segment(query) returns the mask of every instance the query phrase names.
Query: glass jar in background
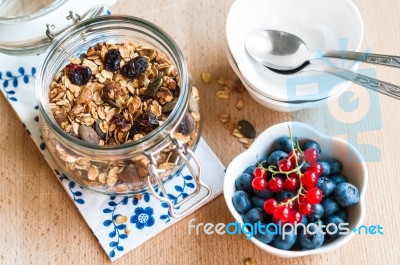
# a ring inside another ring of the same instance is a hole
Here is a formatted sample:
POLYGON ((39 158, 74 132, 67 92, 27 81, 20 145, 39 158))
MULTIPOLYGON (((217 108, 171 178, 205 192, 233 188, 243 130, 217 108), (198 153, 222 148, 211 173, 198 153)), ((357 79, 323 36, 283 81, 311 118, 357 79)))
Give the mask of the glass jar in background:
POLYGON ((61 170, 72 180, 85 187, 101 193, 118 195, 137 194, 150 190, 155 197, 169 205, 171 216, 176 217, 183 215, 207 199, 211 193, 211 189, 201 181, 201 166, 192 151, 196 146, 200 136, 201 126, 201 117, 198 103, 199 97, 197 89, 192 85, 184 58, 179 48, 169 35, 155 25, 138 18, 127 16, 103 16, 90 19, 79 23, 65 33, 50 46, 45 55, 38 73, 36 84, 36 89, 39 105, 40 126, 44 140, 52 157, 61 170), (70 135, 62 129, 54 118, 50 107, 49 92, 53 79, 68 63, 70 58, 84 54, 88 48, 100 43, 127 43, 132 41, 147 44, 162 52, 169 58, 176 69, 179 79, 178 85, 180 90, 176 103, 166 120, 162 124, 142 138, 137 140, 117 145, 102 145, 85 142, 70 135), (175 205, 169 200, 163 183, 174 177, 186 165, 196 182, 196 191, 175 205), (176 209, 200 192, 203 187, 207 191, 205 195, 193 205, 177 214, 176 209), (186 134, 179 129, 188 119, 188 114, 193 122, 194 130, 186 134), (164 196, 159 196, 154 189, 157 185, 164 196), (195 163, 188 163, 190 158, 195 163))
POLYGON ((16 55, 30 55, 43 53, 57 35, 61 35, 70 27, 82 20, 97 17, 105 11, 117 1, 115 0, 39 0, 35 1, 23 0, 0 0, 0 53, 16 55))

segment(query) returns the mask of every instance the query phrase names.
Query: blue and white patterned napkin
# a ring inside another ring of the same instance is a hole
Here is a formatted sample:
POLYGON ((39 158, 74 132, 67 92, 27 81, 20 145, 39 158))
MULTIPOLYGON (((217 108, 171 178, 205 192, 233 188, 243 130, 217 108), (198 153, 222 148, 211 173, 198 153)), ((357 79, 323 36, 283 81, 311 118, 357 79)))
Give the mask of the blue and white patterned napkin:
MULTIPOLYGON (((0 54, 0 87, 1 91, 26 127, 35 143, 39 148, 47 162, 54 171, 60 182, 99 241, 109 258, 113 261, 134 249, 179 220, 170 217, 167 204, 162 203, 149 193, 143 194, 140 200, 131 196, 106 196, 83 188, 68 179, 65 175, 61 174, 48 152, 40 134, 38 119, 38 109, 35 92, 35 85, 36 71, 41 55, 36 55, 20 57, 0 54)), ((221 194, 224 174, 224 167, 203 139, 201 139, 195 153, 202 164, 203 172, 203 181, 209 185, 213 192, 210 198, 204 204, 221 194)), ((194 191, 194 181, 188 170, 184 168, 180 173, 165 185, 171 199, 177 201, 194 191)))

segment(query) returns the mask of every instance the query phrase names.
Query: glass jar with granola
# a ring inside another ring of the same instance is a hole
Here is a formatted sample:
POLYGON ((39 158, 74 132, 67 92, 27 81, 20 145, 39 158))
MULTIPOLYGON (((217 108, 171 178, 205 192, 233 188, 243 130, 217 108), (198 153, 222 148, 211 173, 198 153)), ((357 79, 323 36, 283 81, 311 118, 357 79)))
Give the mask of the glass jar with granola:
POLYGON ((198 90, 192 85, 186 64, 180 49, 167 33, 151 23, 137 18, 125 16, 106 16, 92 19, 79 23, 54 42, 48 50, 38 71, 37 86, 40 125, 44 141, 52 157, 58 166, 70 179, 87 188, 106 194, 138 194, 149 190, 159 199, 169 204, 171 215, 178 216, 187 212, 176 213, 175 208, 190 199, 204 187, 207 191, 200 203, 210 195, 211 189, 201 181, 201 166, 193 153, 200 136, 201 122, 198 90), (197 187, 195 192, 177 205, 155 192, 153 186, 159 186, 162 193, 166 193, 163 183, 173 177, 183 166, 187 166, 196 181, 197 187))

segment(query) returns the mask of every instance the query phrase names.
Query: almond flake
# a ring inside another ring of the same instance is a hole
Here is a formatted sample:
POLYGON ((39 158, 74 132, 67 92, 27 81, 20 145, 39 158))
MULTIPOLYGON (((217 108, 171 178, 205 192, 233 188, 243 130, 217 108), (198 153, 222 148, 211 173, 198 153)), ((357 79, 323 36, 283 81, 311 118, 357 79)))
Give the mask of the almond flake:
POLYGON ((229 92, 227 92, 223 90, 220 90, 216 92, 216 96, 220 99, 229 99, 229 92))
POLYGON ((238 110, 242 110, 244 107, 244 100, 242 99, 238 99, 237 104, 236 102, 236 107, 238 110))
POLYGON ((218 115, 220 116, 218 117, 221 123, 225 124, 226 123, 230 120, 230 116, 227 114, 220 114, 222 115, 218 115))
POLYGON ((201 75, 201 78, 204 83, 208 84, 210 82, 211 78, 211 74, 207 72, 203 72, 201 75))

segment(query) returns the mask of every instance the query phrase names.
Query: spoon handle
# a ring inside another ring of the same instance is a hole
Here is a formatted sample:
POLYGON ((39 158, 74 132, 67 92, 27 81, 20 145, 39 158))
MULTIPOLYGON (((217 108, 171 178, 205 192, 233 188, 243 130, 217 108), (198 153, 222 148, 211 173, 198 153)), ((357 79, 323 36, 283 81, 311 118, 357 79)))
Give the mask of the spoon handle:
POLYGON ((363 75, 347 70, 330 66, 323 67, 324 71, 337 76, 344 79, 349 80, 357 84, 365 87, 400 100, 400 86, 395 85, 390 83, 373 78, 363 75))
POLYGON ((364 53, 349 51, 344 52, 342 51, 326 51, 322 52, 322 57, 328 57, 341 59, 345 59, 357 61, 374 64, 385 66, 394 67, 400 68, 400 58, 399 56, 395 56, 378 54, 368 53, 364 53))

